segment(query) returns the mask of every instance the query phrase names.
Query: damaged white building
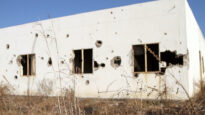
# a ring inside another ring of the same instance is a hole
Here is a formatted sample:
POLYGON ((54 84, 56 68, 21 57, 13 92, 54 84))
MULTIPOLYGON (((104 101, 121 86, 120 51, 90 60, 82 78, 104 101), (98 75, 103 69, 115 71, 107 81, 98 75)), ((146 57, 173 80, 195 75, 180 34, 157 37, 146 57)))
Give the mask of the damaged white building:
POLYGON ((158 1, 136 4, 114 8, 80 14, 41 21, 0 29, 0 78, 1 84, 7 84, 12 90, 12 94, 17 95, 41 95, 58 96, 71 89, 75 91, 75 96, 82 98, 130 98, 153 99, 167 98, 168 99, 187 99, 187 96, 193 96, 199 89, 200 80, 205 78, 205 66, 204 62, 205 56, 205 41, 198 25, 188 4, 187 0, 158 0, 158 1))

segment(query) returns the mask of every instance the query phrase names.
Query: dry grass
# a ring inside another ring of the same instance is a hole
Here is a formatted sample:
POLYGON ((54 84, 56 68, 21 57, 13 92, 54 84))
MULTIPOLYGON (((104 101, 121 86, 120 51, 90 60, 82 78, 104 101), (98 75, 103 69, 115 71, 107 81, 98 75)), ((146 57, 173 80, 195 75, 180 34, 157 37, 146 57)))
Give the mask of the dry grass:
POLYGON ((160 100, 156 101, 150 100, 146 100, 142 101, 133 99, 119 99, 121 100, 113 99, 80 99, 74 98, 73 91, 68 91, 65 97, 45 97, 40 96, 36 97, 22 96, 17 96, 7 95, 9 88, 1 85, 0 88, 0 115, 34 115, 38 114, 43 115, 60 115, 58 114, 66 115, 64 114, 71 115, 139 115, 137 114, 144 115, 195 115, 193 114, 200 115, 205 115, 205 85, 203 85, 202 90, 194 97, 190 100, 184 101, 178 101, 160 100), (189 102, 191 101, 193 105, 189 102))

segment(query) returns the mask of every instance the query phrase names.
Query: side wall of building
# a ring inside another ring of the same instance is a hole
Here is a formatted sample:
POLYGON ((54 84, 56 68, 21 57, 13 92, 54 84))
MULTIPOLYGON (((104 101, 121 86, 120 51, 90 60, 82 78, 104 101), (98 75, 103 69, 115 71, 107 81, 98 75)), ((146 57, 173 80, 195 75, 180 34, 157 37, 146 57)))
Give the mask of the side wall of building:
POLYGON ((186 24, 187 42, 189 57, 189 87, 190 85, 189 92, 191 93, 188 93, 192 96, 197 92, 200 87, 200 80, 205 78, 204 68, 205 48, 205 41, 201 31, 193 14, 190 7, 189 6, 187 0, 186 3, 186 24))
POLYGON ((14 90, 14 94, 25 95, 27 94, 32 95, 44 94, 45 95, 57 95, 69 89, 74 89, 76 97, 87 98, 132 98, 155 99, 163 98, 178 99, 183 99, 187 98, 181 85, 187 90, 189 90, 188 81, 188 70, 187 49, 185 17, 184 0, 164 0, 115 8, 65 17, 32 23, 4 29, 0 29, 0 68, 1 66, 0 78, 3 83, 7 84, 14 90), (164 72, 145 72, 134 74, 134 60, 132 45, 154 44, 153 43, 159 44, 159 60, 162 55, 166 58, 160 64, 161 69, 163 68, 164 72), (90 74, 76 74, 72 73, 74 57, 73 50, 92 49, 93 53, 93 72, 90 74), (19 62, 20 56, 24 54, 35 54, 36 74, 30 77, 22 76, 22 68, 19 62), (121 60, 119 66, 113 65, 113 60, 117 55, 121 60), (99 42, 100 41, 101 46, 96 46, 99 42))

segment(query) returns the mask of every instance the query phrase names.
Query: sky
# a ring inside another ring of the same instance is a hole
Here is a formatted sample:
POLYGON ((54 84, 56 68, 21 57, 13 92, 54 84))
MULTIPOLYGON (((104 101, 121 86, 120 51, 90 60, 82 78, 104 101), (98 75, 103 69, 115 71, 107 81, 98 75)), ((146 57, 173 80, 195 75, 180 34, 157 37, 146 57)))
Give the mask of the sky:
MULTIPOLYGON (((54 18, 59 17, 86 12, 115 7, 133 4, 137 3, 141 3, 150 1, 154 1, 152 0, 0 0, 0 28, 23 24, 36 21, 43 20, 50 18, 54 18)), ((205 0, 188 0, 189 3, 197 20, 198 23, 204 35, 205 35, 205 0)))

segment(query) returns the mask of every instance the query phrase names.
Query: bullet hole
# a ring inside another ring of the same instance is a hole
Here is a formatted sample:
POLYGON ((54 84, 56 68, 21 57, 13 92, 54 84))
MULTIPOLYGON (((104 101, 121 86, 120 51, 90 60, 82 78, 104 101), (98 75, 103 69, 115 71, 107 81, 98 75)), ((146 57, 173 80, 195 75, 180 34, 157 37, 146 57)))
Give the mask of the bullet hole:
POLYGON ((80 76, 83 78, 84 78, 84 76, 80 76))
POLYGON ((7 44, 6 47, 7 51, 10 47, 9 44, 7 44))
POLYGON ((49 33, 48 35, 47 33, 47 38, 50 37, 49 33))
POLYGON ((97 40, 95 44, 97 48, 98 46, 98 48, 101 47, 102 43, 102 41, 101 40, 97 40))
POLYGON ((13 56, 16 57, 15 53, 13 56))
POLYGON ((115 68, 119 67, 121 64, 121 57, 119 56, 114 57, 111 61, 111 66, 115 68))
POLYGON ((182 42, 178 42, 181 44, 182 44, 182 42))
POLYGON ((49 57, 48 62, 48 66, 51 66, 52 65, 52 61, 51 57, 49 57))
POLYGON ((61 61, 61 64, 64 64, 64 61, 61 61))
POLYGON ((107 60, 110 58, 106 57, 106 61, 107 60))
POLYGON ((36 33, 35 35, 36 39, 38 37, 38 33, 36 33))
POLYGON ((110 13, 111 14, 113 14, 112 10, 110 13))
POLYGON ((142 40, 140 39, 137 40, 141 43, 142 43, 142 40))
POLYGON ((67 34, 66 37, 69 38, 69 34, 67 34))
POLYGON ((114 50, 112 50, 111 53, 114 53, 114 50))
POLYGON ((44 57, 41 57, 41 60, 44 60, 44 57))
POLYGON ((98 68, 99 66, 100 65, 96 62, 98 61, 94 61, 94 68, 98 68))
POLYGON ((18 76, 16 75, 13 77, 16 79, 18 79, 18 76))
POLYGON ((86 80, 86 85, 89 85, 89 80, 86 80))
POLYGON ((96 61, 94 61, 94 67, 96 71, 99 67, 105 67, 105 64, 103 63, 100 64, 96 61))
POLYGON ((101 67, 105 67, 105 64, 103 63, 101 63, 101 67))
POLYGON ((10 60, 9 64, 13 64, 13 60, 10 60))
POLYGON ((138 76, 139 75, 135 73, 134 75, 137 79, 138 76))
POLYGON ((167 33, 164 33, 164 35, 167 35, 167 33))

